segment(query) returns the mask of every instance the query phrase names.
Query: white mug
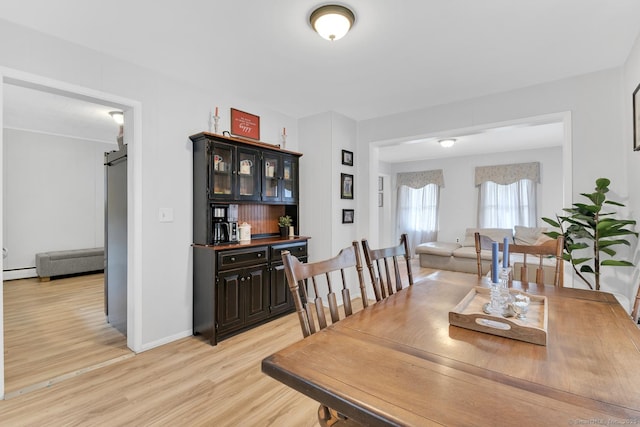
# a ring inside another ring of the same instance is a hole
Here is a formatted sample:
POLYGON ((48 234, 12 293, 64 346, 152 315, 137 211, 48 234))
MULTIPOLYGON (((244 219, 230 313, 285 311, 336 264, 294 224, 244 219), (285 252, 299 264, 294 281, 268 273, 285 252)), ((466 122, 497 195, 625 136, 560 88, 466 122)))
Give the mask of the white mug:
POLYGON ((252 163, 250 160, 244 160, 240 162, 240 173, 243 174, 249 174, 251 173, 251 169, 252 163))

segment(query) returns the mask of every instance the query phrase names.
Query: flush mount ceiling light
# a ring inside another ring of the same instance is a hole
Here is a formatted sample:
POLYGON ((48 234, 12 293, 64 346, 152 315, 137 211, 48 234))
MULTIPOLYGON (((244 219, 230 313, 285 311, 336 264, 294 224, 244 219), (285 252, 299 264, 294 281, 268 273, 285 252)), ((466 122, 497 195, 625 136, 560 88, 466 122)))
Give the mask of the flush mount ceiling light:
POLYGON ((442 147, 447 148, 451 147, 455 144, 456 140, 457 139, 443 139, 438 141, 442 147))
POLYGON ((112 118, 118 125, 122 125, 124 122, 124 117, 123 112, 119 111, 113 111, 109 112, 109 114, 112 118))
POLYGON ((313 29, 322 37, 328 40, 333 41, 338 40, 346 35, 355 22, 355 17, 352 11, 346 7, 338 5, 325 5, 314 10, 310 16, 310 22, 313 29))

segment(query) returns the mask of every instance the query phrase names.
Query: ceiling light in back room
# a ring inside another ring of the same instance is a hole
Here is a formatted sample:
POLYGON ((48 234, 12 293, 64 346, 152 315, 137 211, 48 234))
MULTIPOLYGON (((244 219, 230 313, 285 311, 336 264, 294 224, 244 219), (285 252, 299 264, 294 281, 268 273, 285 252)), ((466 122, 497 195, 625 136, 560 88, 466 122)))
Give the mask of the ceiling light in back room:
POLYGON ((451 138, 449 139, 445 139, 439 140, 440 145, 445 148, 447 148, 451 147, 455 144, 456 140, 451 138))
POLYGON ((124 122, 124 117, 123 112, 119 111, 112 111, 108 113, 118 125, 122 125, 124 122))

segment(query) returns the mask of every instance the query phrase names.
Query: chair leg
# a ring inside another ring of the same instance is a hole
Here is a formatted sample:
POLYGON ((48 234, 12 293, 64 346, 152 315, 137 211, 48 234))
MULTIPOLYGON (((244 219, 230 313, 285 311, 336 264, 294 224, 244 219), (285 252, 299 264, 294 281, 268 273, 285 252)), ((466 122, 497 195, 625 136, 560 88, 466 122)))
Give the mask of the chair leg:
POLYGON ((319 424, 323 427, 329 427, 339 425, 343 425, 346 421, 346 425, 355 425, 355 424, 342 415, 336 411, 327 407, 327 406, 320 404, 318 410, 318 416, 319 424))

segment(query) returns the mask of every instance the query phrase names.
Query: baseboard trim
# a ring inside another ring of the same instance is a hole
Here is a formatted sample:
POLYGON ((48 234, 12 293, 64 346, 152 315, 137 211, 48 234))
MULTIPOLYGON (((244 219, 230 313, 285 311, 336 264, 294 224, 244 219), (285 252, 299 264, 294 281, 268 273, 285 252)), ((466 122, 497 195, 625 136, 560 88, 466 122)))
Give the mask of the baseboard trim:
POLYGON ((162 339, 147 343, 142 345, 140 352, 143 352, 155 348, 186 337, 193 335, 193 330, 187 330, 189 331, 184 331, 180 333, 169 336, 162 339))
POLYGON ((24 269, 9 270, 3 271, 3 281, 13 280, 27 278, 37 277, 36 268, 26 268, 24 269))

